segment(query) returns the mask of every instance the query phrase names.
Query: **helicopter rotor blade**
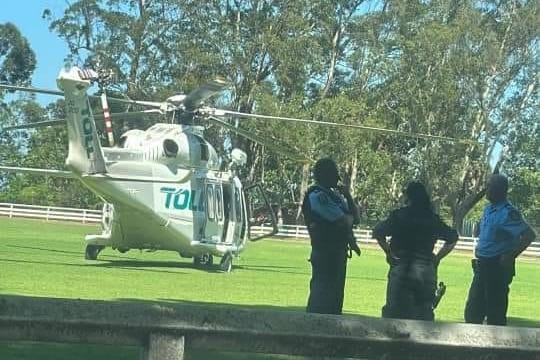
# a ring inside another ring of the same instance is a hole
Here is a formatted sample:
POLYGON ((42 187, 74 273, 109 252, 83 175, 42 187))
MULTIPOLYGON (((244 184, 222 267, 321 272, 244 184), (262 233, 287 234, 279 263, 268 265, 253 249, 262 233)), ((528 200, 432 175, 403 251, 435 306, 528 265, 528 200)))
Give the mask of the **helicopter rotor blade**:
POLYGON ((52 120, 42 121, 30 123, 18 125, 2 127, 0 129, 0 133, 2 132, 20 130, 36 128, 51 126, 57 125, 61 124, 65 122, 65 119, 54 119, 56 120, 52 120))
POLYGON ((473 140, 454 138, 444 136, 419 133, 414 133, 397 130, 382 128, 353 124, 346 124, 298 118, 252 114, 228 110, 207 108, 203 108, 202 111, 209 114, 220 116, 228 115, 240 118, 252 118, 260 120, 280 120, 311 124, 355 129, 384 134, 403 136, 413 138, 421 138, 429 140, 438 140, 448 142, 464 144, 469 145, 477 143, 473 140))
POLYGON ((190 112, 196 109, 199 105, 212 96, 220 92, 224 89, 230 85, 223 79, 218 78, 211 81, 206 82, 199 87, 189 93, 184 100, 183 103, 185 109, 190 112))
MULTIPOLYGON (((110 114, 113 121, 114 120, 129 119, 144 116, 150 115, 154 116, 157 115, 161 115, 163 114, 160 110, 156 109, 149 109, 151 110, 138 111, 128 112, 112 113, 110 114)), ((95 120, 102 120, 104 119, 104 115, 102 114, 95 114, 94 117, 95 120)))
POLYGON ((257 134, 252 130, 248 131, 237 127, 213 116, 209 116, 208 120, 225 128, 235 133, 260 144, 278 153, 286 156, 295 161, 303 163, 313 162, 313 160, 302 153, 302 151, 284 143, 278 139, 267 135, 262 136, 257 134))
MULTIPOLYGON (((15 91, 20 91, 24 92, 37 93, 50 95, 65 96, 63 91, 31 87, 19 86, 4 84, 0 84, 0 89, 15 91)), ((158 108, 163 108, 164 106, 168 106, 168 104, 161 102, 139 100, 123 99, 122 98, 108 97, 108 100, 119 103, 123 103, 133 105, 137 105, 148 106, 158 108)), ((89 95, 90 98, 94 98, 99 99, 101 96, 89 95)))
POLYGON ((4 84, 0 84, 0 89, 2 89, 14 91, 19 91, 44 94, 52 95, 56 95, 63 96, 64 94, 62 91, 31 87, 19 86, 4 84))
MULTIPOLYGON (((54 119, 52 120, 40 121, 18 125, 8 126, 4 127, 0 127, 0 133, 3 132, 19 130, 38 128, 57 125, 65 123, 67 121, 64 119, 54 119)), ((140 117, 146 115, 161 115, 161 111, 152 109, 151 110, 141 111, 136 112, 114 113, 111 114, 112 119, 115 120, 127 119, 140 117)), ((104 118, 103 114, 97 114, 93 116, 97 120, 103 120, 104 118)))
MULTIPOLYGON (((168 104, 164 102, 149 101, 141 100, 136 100, 126 99, 111 97, 107 97, 108 101, 133 105, 139 105, 157 108, 161 109, 165 107, 168 107, 168 104)), ((91 96, 89 97, 95 98, 99 98, 99 96, 91 96)))

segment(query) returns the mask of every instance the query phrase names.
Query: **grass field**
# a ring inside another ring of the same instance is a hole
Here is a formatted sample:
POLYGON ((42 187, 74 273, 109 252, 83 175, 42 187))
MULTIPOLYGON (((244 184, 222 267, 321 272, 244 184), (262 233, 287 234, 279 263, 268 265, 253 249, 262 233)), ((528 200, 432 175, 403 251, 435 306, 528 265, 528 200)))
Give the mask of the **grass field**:
MULTIPOLYGON (((217 304, 288 311, 304 311, 308 290, 310 267, 308 262, 309 246, 307 242, 265 240, 250 244, 241 257, 235 261, 232 272, 228 274, 194 268, 190 259, 183 259, 173 252, 147 252, 133 251, 123 254, 107 249, 100 254, 98 261, 85 261, 83 235, 99 230, 94 227, 74 224, 0 218, 0 294, 48 297, 117 300, 143 300, 157 302, 183 302, 217 304)), ((365 249, 361 258, 354 258, 349 262, 344 312, 377 317, 384 302, 387 266, 380 251, 371 247, 365 249)), ((525 259, 519 261, 510 296, 509 325, 540 327, 540 313, 532 302, 540 293, 539 262, 525 259)), ((437 320, 463 322, 462 312, 471 278, 469 262, 471 254, 452 254, 442 262, 438 275, 447 285, 447 292, 436 313, 437 320)), ((22 344, 0 344, 0 358, 26 359, 24 353, 33 351, 34 345, 22 344)), ((55 359, 60 359, 57 345, 50 345, 55 359)), ((121 350, 116 358, 109 351, 107 358, 123 359, 121 350)), ((89 355, 94 350, 88 349, 84 352, 89 355)))

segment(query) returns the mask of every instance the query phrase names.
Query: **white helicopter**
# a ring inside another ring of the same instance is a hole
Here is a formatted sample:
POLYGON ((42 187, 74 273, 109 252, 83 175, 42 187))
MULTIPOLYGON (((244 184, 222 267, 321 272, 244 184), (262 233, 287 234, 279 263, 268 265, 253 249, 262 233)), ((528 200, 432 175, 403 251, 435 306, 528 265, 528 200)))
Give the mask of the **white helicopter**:
MULTIPOLYGON (((102 224, 102 233, 85 237, 86 244, 85 259, 96 260, 100 252, 107 246, 124 253, 131 249, 166 250, 178 252, 181 257, 192 257, 196 266, 210 268, 215 255, 221 257, 219 268, 226 273, 231 270, 233 258, 243 251, 248 239, 254 241, 273 235, 278 231, 276 218, 259 183, 245 188, 234 170, 246 164, 246 154, 238 148, 231 151, 231 163, 224 170, 215 149, 203 138, 203 127, 194 124, 194 118, 203 118, 302 162, 311 160, 285 144, 277 144, 277 139, 264 138, 236 127, 220 118, 224 116, 251 117, 262 119, 278 119, 332 126, 341 126, 371 131, 447 141, 457 140, 441 136, 407 133, 393 130, 309 120, 250 114, 201 106, 203 102, 226 87, 226 83, 221 80, 210 82, 186 95, 171 96, 166 102, 139 101, 122 99, 108 99, 154 108, 142 112, 126 114, 133 116, 144 114, 175 114, 176 123, 157 123, 146 130, 129 130, 120 137, 119 147, 101 147, 87 92, 94 81, 100 81, 101 75, 94 71, 75 68, 60 71, 57 81, 60 91, 31 88, 0 84, 0 89, 23 91, 65 96, 66 119, 5 127, 1 131, 15 130, 66 123, 68 131, 69 150, 66 160, 69 171, 0 166, 0 171, 77 178, 104 201, 102 224), (264 214, 265 224, 272 230, 254 235, 251 230, 254 212, 264 214)), ((111 146, 114 142, 111 129, 111 119, 104 91, 101 98, 104 111, 105 127, 111 146)))

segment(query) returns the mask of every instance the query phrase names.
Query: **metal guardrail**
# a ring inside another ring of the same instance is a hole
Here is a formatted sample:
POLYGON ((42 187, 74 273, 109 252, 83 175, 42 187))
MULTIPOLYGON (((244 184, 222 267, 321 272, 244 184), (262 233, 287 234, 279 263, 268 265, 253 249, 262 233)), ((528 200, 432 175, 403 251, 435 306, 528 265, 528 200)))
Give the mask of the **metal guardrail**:
MULTIPOLYGON (((102 220, 101 216, 102 210, 95 210, 59 207, 53 207, 30 205, 4 203, 0 203, 0 216, 6 216, 11 218, 20 217, 44 219, 47 221, 54 220, 75 221, 85 223, 100 223, 102 220)), ((308 239, 309 235, 305 226, 301 225, 280 225, 278 234, 275 236, 300 239, 308 239)), ((473 237, 467 237, 461 236, 455 249, 472 252, 476 244, 477 238, 473 237)), ((354 232, 359 243, 377 243, 371 236, 371 230, 367 229, 355 229, 354 232)), ((540 242, 533 242, 523 254, 527 256, 540 257, 540 242)), ((260 234, 267 233, 272 228, 263 226, 255 226, 250 228, 253 234, 260 234)))
POLYGON ((452 323, 443 323, 407 320, 380 319, 356 315, 325 315, 286 311, 272 311, 250 310, 237 307, 185 304, 73 300, 22 297, 17 296, 0 296, 0 340, 103 344, 114 345, 134 345, 142 348, 142 360, 183 360, 185 353, 192 349, 311 356, 319 358, 324 356, 378 359, 423 360, 436 358, 450 360, 476 359, 505 360, 531 360, 540 358, 540 328, 520 328, 452 323))

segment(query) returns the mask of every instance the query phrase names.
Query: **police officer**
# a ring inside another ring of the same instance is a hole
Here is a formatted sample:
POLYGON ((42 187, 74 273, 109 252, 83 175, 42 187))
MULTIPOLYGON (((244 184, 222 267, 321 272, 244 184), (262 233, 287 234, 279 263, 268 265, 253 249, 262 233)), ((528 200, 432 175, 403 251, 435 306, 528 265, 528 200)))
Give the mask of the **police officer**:
POLYGON ((304 198, 302 209, 306 225, 310 236, 312 249, 310 259, 312 270, 312 277, 310 283, 310 292, 307 307, 307 312, 333 314, 341 314, 343 304, 348 244, 351 239, 353 222, 358 219, 358 212, 352 200, 350 193, 343 187, 338 187, 339 175, 337 167, 334 161, 324 157, 316 162, 313 171, 316 184, 309 188, 304 198))
POLYGON ((487 182, 486 197, 490 203, 485 207, 479 228, 479 237, 475 252, 476 259, 473 259, 473 268, 474 274, 465 309, 465 321, 469 323, 481 324, 486 318, 487 324, 496 325, 506 325, 507 321, 506 316, 508 305, 509 286, 515 273, 515 258, 529 246, 536 236, 533 230, 525 221, 518 210, 507 200, 508 184, 508 179, 500 174, 493 174, 487 182))
POLYGON ((423 184, 415 181, 408 184, 405 193, 408 203, 405 207, 392 211, 387 219, 376 225, 373 231, 373 236, 386 254, 390 269, 388 275, 386 302, 382 309, 382 316, 389 318, 414 319, 421 320, 434 320, 433 310, 435 297, 438 264, 454 247, 458 239, 457 231, 446 225, 432 209, 430 198, 423 184), (434 246, 437 239, 445 240, 445 244, 440 248, 437 254, 433 254, 434 246), (391 236, 390 242, 386 241, 386 236, 391 236))

